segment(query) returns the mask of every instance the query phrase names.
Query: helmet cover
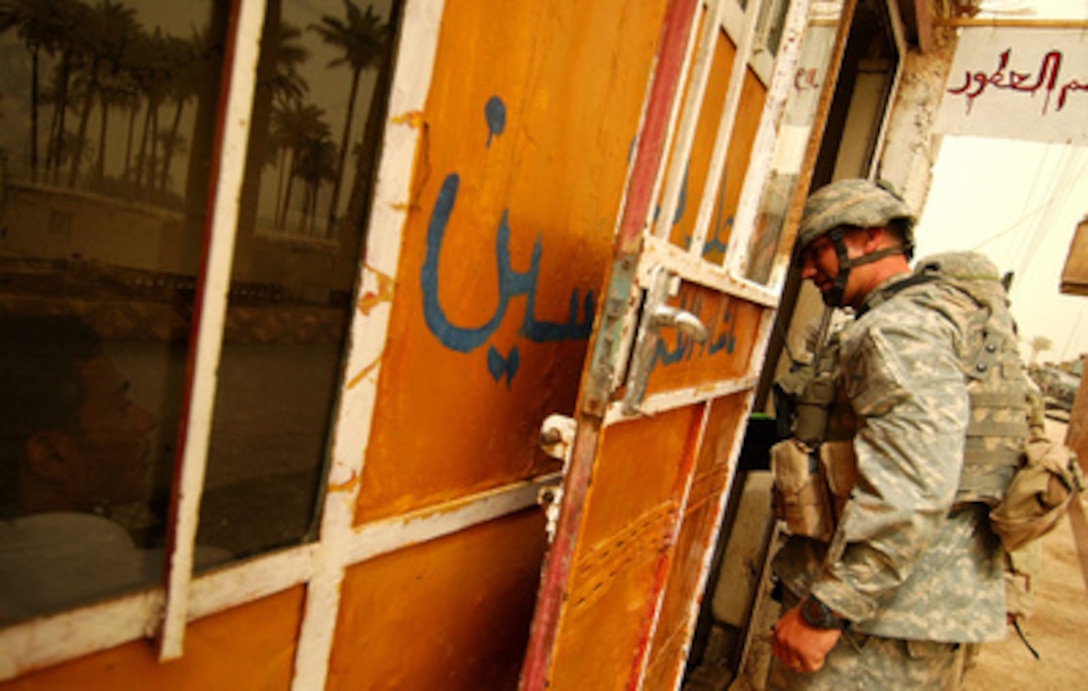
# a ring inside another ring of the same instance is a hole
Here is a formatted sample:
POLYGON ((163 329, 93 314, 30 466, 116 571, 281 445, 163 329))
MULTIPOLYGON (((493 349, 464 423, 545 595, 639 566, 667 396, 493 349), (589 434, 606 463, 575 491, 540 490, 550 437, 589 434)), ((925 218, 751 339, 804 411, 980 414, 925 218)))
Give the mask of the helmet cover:
POLYGON ((802 251, 816 239, 837 228, 847 226, 862 228, 882 227, 897 219, 904 235, 904 242, 909 248, 913 243, 911 228, 915 221, 915 216, 903 199, 885 186, 863 179, 845 179, 824 186, 811 195, 805 204, 798 234, 798 249, 802 251))

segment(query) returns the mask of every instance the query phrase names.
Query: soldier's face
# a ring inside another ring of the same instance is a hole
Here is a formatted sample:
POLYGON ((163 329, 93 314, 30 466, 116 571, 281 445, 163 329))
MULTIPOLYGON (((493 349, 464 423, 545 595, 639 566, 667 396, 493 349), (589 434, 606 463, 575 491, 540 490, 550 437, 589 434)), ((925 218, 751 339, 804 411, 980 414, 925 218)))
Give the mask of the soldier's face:
POLYGON ((825 235, 818 238, 807 247, 802 255, 801 278, 807 280, 811 280, 826 298, 830 291, 839 268, 838 258, 832 240, 825 235))
MULTIPOLYGON (((853 304, 858 292, 857 287, 858 279, 856 271, 851 271, 841 300, 835 303, 832 290, 840 269, 840 264, 834 243, 827 234, 818 238, 809 245, 802 254, 801 277, 812 282, 820 291, 825 304, 836 307, 853 304)), ((843 234, 843 240, 848 258, 861 257, 865 252, 865 237, 863 231, 852 229, 843 234)))

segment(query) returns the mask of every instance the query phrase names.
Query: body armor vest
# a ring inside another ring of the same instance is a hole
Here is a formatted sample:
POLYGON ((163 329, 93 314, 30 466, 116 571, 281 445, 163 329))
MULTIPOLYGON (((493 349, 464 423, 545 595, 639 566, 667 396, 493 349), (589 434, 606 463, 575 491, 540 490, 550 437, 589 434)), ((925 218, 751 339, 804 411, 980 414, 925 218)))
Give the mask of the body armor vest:
POLYGON ((899 294, 929 308, 938 310, 959 326, 965 338, 958 354, 967 385, 970 415, 966 431, 964 464, 956 497, 956 503, 976 502, 997 505, 1017 468, 1029 430, 1029 397, 1031 388, 1021 365, 1015 324, 1009 311, 1005 287, 992 263, 982 255, 970 252, 951 252, 930 257, 919 262, 913 276, 890 286, 869 302, 871 308, 899 294), (950 287, 969 299, 968 309, 935 299, 929 292, 911 288, 936 281, 950 287))
MULTIPOLYGON (((958 252, 934 256, 920 262, 913 276, 891 285, 869 299, 860 314, 900 294, 928 308, 937 310, 958 325, 964 337, 958 352, 969 399, 969 419, 965 436, 964 462, 955 503, 981 502, 992 506, 999 503, 1020 463, 1032 412, 1040 418, 1036 422, 1041 425, 1041 411, 1030 411, 1029 400, 1033 390, 1020 364, 1015 324, 1008 310, 1006 291, 990 261, 977 253, 958 252), (958 293, 953 300, 920 286, 938 281, 958 293)), ((814 366, 817 372, 798 370, 776 382, 776 394, 782 400, 790 400, 792 436, 811 450, 825 445, 835 447, 833 465, 854 463, 850 441, 856 432, 856 418, 829 365, 837 361, 838 337, 832 336, 814 366)))

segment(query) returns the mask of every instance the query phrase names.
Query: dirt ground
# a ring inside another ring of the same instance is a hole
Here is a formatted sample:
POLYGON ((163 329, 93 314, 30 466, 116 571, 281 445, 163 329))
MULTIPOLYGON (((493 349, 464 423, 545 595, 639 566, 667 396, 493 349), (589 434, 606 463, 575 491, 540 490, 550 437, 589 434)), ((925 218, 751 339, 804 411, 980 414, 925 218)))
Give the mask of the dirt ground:
MULTIPOLYGON (((1004 641, 983 646, 976 666, 967 674, 965 688, 969 691, 998 689, 1072 690, 1084 688, 1084 675, 1088 652, 1088 595, 1078 559, 1072 530, 1067 517, 1055 530, 1044 538, 1042 567, 1038 579, 1033 614, 1022 626, 1027 639, 1041 656, 1037 661, 1013 632, 1004 641)), ((1048 421, 1048 432, 1053 438, 1064 440, 1066 424, 1048 421)))

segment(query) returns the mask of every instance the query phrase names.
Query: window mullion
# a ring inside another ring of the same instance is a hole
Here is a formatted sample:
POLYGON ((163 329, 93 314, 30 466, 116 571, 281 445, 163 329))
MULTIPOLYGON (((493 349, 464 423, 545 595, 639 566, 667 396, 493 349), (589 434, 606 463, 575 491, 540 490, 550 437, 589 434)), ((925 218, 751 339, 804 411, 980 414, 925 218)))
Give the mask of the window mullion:
POLYGON ((707 177, 702 194, 690 245, 688 250, 693 256, 702 257, 709 225, 716 201, 717 191, 721 183, 729 147, 731 142, 749 63, 753 50, 757 21, 762 3, 754 1, 749 3, 744 16, 744 24, 739 35, 728 34, 735 41, 736 51, 732 66, 729 83, 723 107, 707 177))
MULTIPOLYGON (((698 45, 693 59, 689 57, 685 59, 686 68, 692 75, 687 86, 686 99, 681 109, 679 132, 673 147, 674 151, 668 170, 661 208, 657 213, 657 224, 653 233, 660 238, 667 238, 678 205, 682 186, 686 181, 694 139, 699 125, 702 104, 705 97, 714 60, 723 4, 728 0, 712 0, 706 9, 701 34, 689 43, 698 45)), ((694 21, 693 33, 699 30, 699 21, 694 21)))
POLYGON ((165 601, 159 647, 160 660, 174 659, 181 655, 188 612, 195 540, 204 479, 231 274, 256 79, 256 68, 265 9, 265 0, 236 0, 232 10, 232 23, 224 62, 225 108, 220 109, 211 175, 212 196, 205 228, 205 248, 194 315, 188 382, 179 443, 179 459, 173 491, 165 601))

